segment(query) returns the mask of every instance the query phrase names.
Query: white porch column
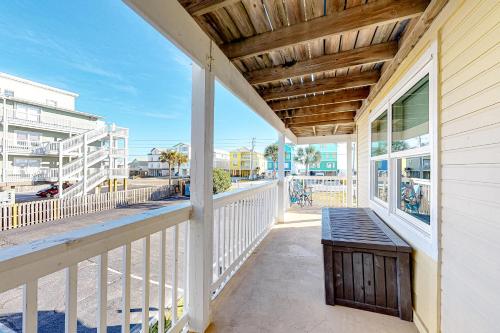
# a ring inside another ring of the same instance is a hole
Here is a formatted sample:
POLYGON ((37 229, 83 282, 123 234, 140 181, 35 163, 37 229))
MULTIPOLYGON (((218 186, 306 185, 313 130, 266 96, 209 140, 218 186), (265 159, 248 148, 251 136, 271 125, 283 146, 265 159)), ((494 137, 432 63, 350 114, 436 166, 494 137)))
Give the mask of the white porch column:
POLYGON ((277 223, 284 223, 285 203, 285 194, 284 196, 285 190, 284 186, 285 178, 284 164, 285 162, 285 137, 283 133, 279 133, 278 138, 278 202, 277 207, 278 205, 278 210, 277 223))
POLYGON ((88 142, 87 133, 83 133, 83 141, 84 139, 83 146, 83 195, 87 195, 87 188, 88 168, 87 160, 88 148, 88 142))
POLYGON ((347 203, 348 207, 352 207, 353 205, 353 192, 352 188, 353 186, 352 171, 353 167, 352 162, 352 139, 350 135, 346 143, 346 152, 347 162, 346 166, 347 170, 346 169, 347 183, 347 203))
POLYGON ((203 332, 211 322, 210 306, 211 294, 210 289, 212 281, 213 245, 213 165, 214 115, 214 75, 206 68, 201 68, 193 63, 192 68, 192 100, 191 133, 192 156, 190 173, 191 177, 191 195, 190 199, 193 206, 193 212, 189 224, 188 279, 189 277, 188 307, 190 315, 190 330, 196 332, 203 332))
POLYGON ((7 99, 3 98, 3 137, 2 164, 3 169, 2 178, 2 182, 6 183, 7 181, 8 165, 8 118, 6 104, 6 100, 7 99))
POLYGON ((63 178, 62 180, 63 175, 62 171, 63 165, 63 145, 61 140, 59 143, 59 149, 58 168, 58 193, 60 198, 64 197, 63 196, 63 178))

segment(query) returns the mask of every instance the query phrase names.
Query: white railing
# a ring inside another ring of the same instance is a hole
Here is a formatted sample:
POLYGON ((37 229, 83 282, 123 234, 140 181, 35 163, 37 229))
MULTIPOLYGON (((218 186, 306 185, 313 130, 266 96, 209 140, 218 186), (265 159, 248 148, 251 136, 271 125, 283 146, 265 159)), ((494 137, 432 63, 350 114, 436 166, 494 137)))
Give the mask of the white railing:
POLYGON ((213 249, 214 253, 212 289, 212 294, 215 298, 224 286, 265 236, 275 221, 277 214, 277 182, 273 181, 266 184, 223 194, 216 195, 214 199, 214 230, 213 249))
POLYGON ((128 168, 115 168, 111 169, 111 176, 114 177, 120 177, 118 178, 128 177, 128 168))
POLYGON ((349 203, 347 192, 347 180, 345 177, 331 176, 294 176, 287 178, 287 186, 289 201, 291 208, 295 205, 321 207, 348 207, 349 203))
POLYGON ((118 156, 126 156, 127 152, 127 149, 123 148, 111 148, 110 151, 111 155, 118 156))
POLYGON ((58 169, 54 168, 38 168, 30 169, 14 168, 7 171, 7 182, 30 181, 34 182, 39 181, 52 181, 58 177, 58 169))
POLYGON ((63 190, 63 198, 70 198, 79 194, 82 194, 84 190, 83 183, 83 181, 79 181, 75 183, 67 188, 63 190))
POLYGON ((79 158, 67 164, 63 165, 62 170, 62 174, 63 178, 66 178, 71 176, 82 171, 84 164, 83 158, 79 158))
POLYGON ((108 174, 108 170, 104 169, 100 169, 88 175, 87 182, 87 188, 91 189, 101 183, 107 178, 108 174))
POLYGON ((109 150, 106 148, 102 148, 92 152, 88 155, 87 160, 89 166, 98 162, 105 158, 109 155, 109 150))
POLYGON ((171 317, 171 327, 168 332, 180 332, 184 330, 188 320, 188 310, 182 306, 182 313, 177 313, 179 301, 187 298, 186 278, 187 264, 187 252, 182 250, 187 248, 187 228, 191 210, 190 202, 178 205, 162 208, 118 220, 95 225, 63 234, 58 235, 25 245, 14 246, 0 251, 0 294, 18 287, 23 287, 23 332, 31 333, 37 331, 38 321, 38 296, 53 293, 64 295, 65 303, 65 332, 76 332, 78 319, 77 314, 78 309, 77 290, 82 278, 79 278, 79 263, 97 257, 97 272, 94 283, 85 283, 86 293, 94 293, 96 301, 95 321, 97 325, 97 332, 107 332, 108 302, 108 270, 122 274, 121 301, 121 320, 122 332, 130 332, 131 316, 131 304, 141 303, 142 332, 149 332, 151 277, 151 270, 155 270, 160 316, 158 332, 165 332, 163 316, 171 317), (39 283, 40 280, 61 270, 65 272, 63 284, 51 283, 39 283), (141 282, 142 288, 132 288, 132 271, 142 270, 141 282), (142 257, 140 261, 132 260, 132 245, 138 242, 142 247, 142 257), (170 285, 166 285, 167 264, 169 268, 170 285), (117 261, 121 262, 121 267, 117 269, 111 265, 117 261), (111 250, 121 249, 120 253, 111 250))
POLYGON ((55 154, 58 152, 57 143, 53 142, 47 142, 24 140, 19 140, 11 139, 7 141, 7 151, 12 152, 43 155, 48 154, 55 154))
POLYGON ((86 195, 78 197, 67 197, 19 203, 8 206, 0 206, 0 231, 12 229, 80 215, 98 212, 156 200, 160 200, 170 196, 173 192, 172 187, 166 186, 141 188, 130 190, 86 195))
POLYGON ((119 127, 115 127, 113 131, 114 134, 118 136, 124 137, 128 137, 128 129, 126 128, 119 127))
MULTIPOLYGON (((178 205, 152 210, 145 213, 91 226, 64 234, 54 236, 25 245, 16 246, 0 250, 0 294, 23 286, 23 332, 37 332, 38 294, 45 299, 45 289, 65 299, 65 332, 76 332, 78 306, 77 291, 79 284, 79 263, 97 257, 97 271, 95 284, 85 281, 86 294, 94 294, 96 302, 95 320, 98 332, 105 332, 110 313, 108 309, 107 275, 109 270, 121 275, 121 311, 112 311, 112 316, 120 316, 122 332, 129 332, 132 323, 137 330, 141 321, 142 332, 148 332, 152 321, 159 327, 158 332, 165 332, 163 316, 170 318, 168 333, 186 331, 191 313, 185 301, 193 290, 188 283, 188 277, 200 272, 200 267, 189 266, 189 242, 198 240, 188 235, 192 207, 190 202, 178 205), (150 320, 150 296, 152 282, 158 294, 158 311, 154 321, 150 320), (39 283, 40 279, 61 270, 65 271, 65 283, 39 283), (131 305, 141 302, 141 317, 131 314, 131 305), (141 288, 132 288, 131 278, 140 280, 141 288), (132 260, 132 247, 141 256, 141 260, 132 260), (109 267, 108 263, 121 262, 121 267, 109 267), (140 277, 131 273, 141 271, 140 277), (167 286, 167 271, 170 277, 167 286), (154 275, 156 281, 151 281, 154 275)), ((252 188, 216 195, 214 199, 213 266, 211 280, 212 299, 216 296, 267 234, 275 221, 277 214, 277 182, 273 181, 252 188)), ((97 196, 85 196, 76 198, 48 200, 16 205, 15 212, 11 211, 9 216, 23 216, 18 223, 26 219, 39 221, 41 216, 53 219, 101 210, 103 202, 110 204, 111 200, 102 200, 97 196)), ((145 194, 136 189, 123 194, 109 193, 100 195, 108 198, 114 195, 124 202, 145 194)))
MULTIPOLYGON (((33 127, 51 129, 79 132, 90 130, 98 126, 97 122, 94 122, 82 120, 76 120, 61 116, 53 115, 43 111, 39 114, 27 113, 23 111, 7 106, 7 116, 11 125, 23 125, 33 127)), ((4 118, 2 114, 0 118, 4 118)))
POLYGON ((90 143, 96 140, 98 140, 109 133, 109 126, 107 125, 102 125, 104 126, 95 129, 87 133, 87 137, 88 143, 90 143))
POLYGON ((68 152, 66 151, 72 150, 76 148, 80 148, 83 144, 84 142, 84 138, 82 134, 80 134, 61 141, 62 147, 63 152, 68 152))

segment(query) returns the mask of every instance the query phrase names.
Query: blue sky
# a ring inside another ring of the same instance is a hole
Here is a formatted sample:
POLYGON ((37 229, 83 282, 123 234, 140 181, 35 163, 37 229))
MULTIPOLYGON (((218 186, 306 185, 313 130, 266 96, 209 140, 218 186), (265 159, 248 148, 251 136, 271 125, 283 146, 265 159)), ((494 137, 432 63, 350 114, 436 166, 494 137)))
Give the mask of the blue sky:
MULTIPOLYGON (((0 13, 0 34, 2 41, 2 51, 0 55, 0 71, 78 93, 77 108, 82 111, 102 115, 108 121, 130 128, 130 158, 145 155, 151 146, 167 147, 181 141, 188 142, 190 137, 191 72, 189 59, 119 0, 82 0, 60 1, 56 0, 4 1, 0 13)), ((257 138, 257 149, 261 150, 276 138, 276 132, 269 125, 223 87, 217 83, 215 106, 215 147, 230 150, 243 145, 249 146, 252 136, 257 138)))

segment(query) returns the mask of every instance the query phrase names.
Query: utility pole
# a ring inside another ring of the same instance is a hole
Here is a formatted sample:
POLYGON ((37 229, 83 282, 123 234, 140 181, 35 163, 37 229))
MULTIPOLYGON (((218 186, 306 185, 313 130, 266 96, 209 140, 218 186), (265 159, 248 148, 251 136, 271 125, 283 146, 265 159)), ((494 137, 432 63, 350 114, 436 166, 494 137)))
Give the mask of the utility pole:
POLYGON ((253 158, 255 147, 255 142, 256 138, 254 137, 253 136, 251 143, 251 147, 250 164, 250 168, 249 179, 252 179, 253 173, 253 158))

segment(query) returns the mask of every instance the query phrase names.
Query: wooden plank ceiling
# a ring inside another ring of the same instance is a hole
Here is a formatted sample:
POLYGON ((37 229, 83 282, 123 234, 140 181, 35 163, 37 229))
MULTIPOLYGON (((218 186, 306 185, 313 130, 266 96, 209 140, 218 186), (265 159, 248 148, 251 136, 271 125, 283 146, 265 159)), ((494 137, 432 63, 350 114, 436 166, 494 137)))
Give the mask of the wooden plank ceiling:
POLYGON ((429 4, 429 0, 179 0, 207 34, 215 41, 293 133, 299 137, 352 133, 354 129, 354 116, 370 93, 371 87, 377 84, 384 70, 397 55, 401 39, 407 37, 429 4))

